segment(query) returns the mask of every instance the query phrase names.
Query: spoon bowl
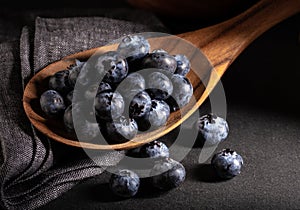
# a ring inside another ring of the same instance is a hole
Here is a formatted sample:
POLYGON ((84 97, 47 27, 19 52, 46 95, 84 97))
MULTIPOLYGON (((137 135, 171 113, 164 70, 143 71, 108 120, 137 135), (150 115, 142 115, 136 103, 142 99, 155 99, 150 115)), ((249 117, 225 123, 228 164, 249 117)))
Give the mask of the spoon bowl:
POLYGON ((72 146, 90 149, 113 150, 131 149, 152 141, 168 133, 178 126, 192 115, 201 105, 207 98, 229 66, 246 47, 257 37, 276 24, 300 11, 300 1, 290 0, 262 0, 243 13, 225 22, 206 28, 180 34, 176 36, 168 35, 170 36, 149 37, 148 39, 152 48, 157 49, 161 48, 165 49, 172 54, 181 53, 186 55, 190 59, 192 68, 187 76, 191 82, 194 88, 193 99, 185 106, 181 109, 172 113, 171 114, 165 126, 152 131, 139 134, 133 139, 127 142, 118 144, 100 144, 89 142, 79 141, 73 136, 67 133, 62 122, 57 122, 57 120, 49 119, 43 114, 40 108, 39 101, 40 96, 47 88, 48 78, 56 72, 67 68, 77 60, 86 61, 95 53, 103 53, 109 51, 116 50, 118 44, 112 44, 84 51, 71 55, 65 57, 60 60, 49 65, 33 76, 26 86, 24 91, 23 102, 24 109, 31 123, 41 132, 50 138, 59 142, 72 146))

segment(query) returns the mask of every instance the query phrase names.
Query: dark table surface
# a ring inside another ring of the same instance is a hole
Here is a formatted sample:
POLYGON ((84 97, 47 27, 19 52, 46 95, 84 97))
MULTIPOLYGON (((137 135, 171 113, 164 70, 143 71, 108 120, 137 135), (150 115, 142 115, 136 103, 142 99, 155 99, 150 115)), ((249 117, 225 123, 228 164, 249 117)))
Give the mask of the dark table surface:
MULTIPOLYGON (((196 147, 192 149, 182 162, 186 169, 187 175, 185 182, 179 187, 166 193, 159 193, 146 185, 142 186, 141 190, 134 198, 126 199, 120 199, 114 196, 110 191, 107 184, 109 173, 86 180, 41 209, 146 209, 259 209, 300 209, 300 203, 300 104, 299 100, 300 60, 300 16, 296 15, 275 26, 252 43, 232 64, 222 78, 222 82, 226 96, 227 104, 227 119, 230 130, 227 140, 219 145, 217 149, 232 148, 244 157, 244 165, 240 175, 230 180, 224 181, 218 180, 212 172, 208 161, 202 164, 198 163, 201 148, 196 147)), ((30 22, 37 13, 47 13, 48 9, 18 9, 18 15, 11 12, 12 8, 3 9, 1 17, 1 23, 8 26, 9 30, 18 32, 23 24, 30 22), (18 22, 16 16, 28 17, 18 22)), ((199 27, 194 23, 186 25, 184 22, 176 24, 169 18, 163 17, 160 18, 174 34, 199 27)), ((62 9, 53 16, 66 16, 68 9, 62 9)), ((1 41, 8 39, 7 31, 1 31, 1 41)), ((124 7, 129 6, 121 2, 120 6, 124 7)), ((75 9, 80 15, 85 10, 80 11, 75 9)))

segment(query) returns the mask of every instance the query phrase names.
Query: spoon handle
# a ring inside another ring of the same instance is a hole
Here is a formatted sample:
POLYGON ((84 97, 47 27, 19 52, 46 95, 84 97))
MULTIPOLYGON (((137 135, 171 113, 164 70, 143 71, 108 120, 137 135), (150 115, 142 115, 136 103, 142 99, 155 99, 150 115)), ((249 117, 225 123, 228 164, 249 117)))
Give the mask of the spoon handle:
POLYGON ((300 11, 300 0, 262 0, 244 12, 237 16, 224 22, 213 26, 198 30, 181 34, 178 36, 189 41, 201 50, 207 56, 219 77, 222 76, 228 67, 247 46, 254 40, 266 31, 278 23, 291 16, 294 15, 300 11))

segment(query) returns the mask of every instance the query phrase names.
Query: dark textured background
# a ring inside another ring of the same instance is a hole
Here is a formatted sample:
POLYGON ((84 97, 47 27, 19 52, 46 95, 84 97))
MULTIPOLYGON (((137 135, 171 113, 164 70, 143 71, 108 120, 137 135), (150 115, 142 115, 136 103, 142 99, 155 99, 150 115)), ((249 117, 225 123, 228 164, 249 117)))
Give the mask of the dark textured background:
MULTIPOLYGON (((180 209, 184 208, 193 209, 243 209, 247 208, 256 209, 299 209, 300 205, 300 113, 299 109, 300 49, 299 35, 300 29, 300 15, 288 19, 274 27, 256 40, 242 53, 223 76, 222 81, 227 98, 228 112, 227 118, 230 129, 229 137, 225 142, 219 145, 218 149, 230 147, 235 150, 244 157, 245 164, 241 174, 230 181, 220 181, 214 176, 209 165, 209 161, 205 164, 197 164, 200 148, 194 148, 183 161, 187 171, 186 181, 178 188, 166 193, 159 193, 147 185, 143 185, 136 197, 131 199, 119 199, 112 195, 107 186, 109 174, 105 174, 85 181, 41 209, 113 209, 117 208, 126 209, 180 209)), ((107 8, 131 7, 122 1, 112 1, 105 3, 100 1, 91 5, 78 8, 79 2, 75 2, 75 6, 62 5, 55 7, 53 3, 49 6, 36 5, 25 8, 9 6, 1 8, 0 19, 1 30, 0 35, 0 41, 18 40, 23 25, 34 24, 34 18, 39 15, 47 17, 92 16, 107 8)), ((160 17, 163 23, 175 34, 211 24, 227 17, 217 18, 209 22, 199 22, 180 19, 160 17)), ((241 8, 236 11, 245 9, 241 8)))

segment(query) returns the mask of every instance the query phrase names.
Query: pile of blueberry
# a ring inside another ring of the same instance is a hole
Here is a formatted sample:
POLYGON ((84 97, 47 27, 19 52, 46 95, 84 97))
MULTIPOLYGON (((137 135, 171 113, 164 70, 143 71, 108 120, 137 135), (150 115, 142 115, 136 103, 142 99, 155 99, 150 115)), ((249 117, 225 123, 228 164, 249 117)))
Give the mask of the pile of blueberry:
MULTIPOLYGON (((198 140, 202 146, 212 146, 217 145, 222 142, 227 138, 229 131, 228 124, 226 120, 212 113, 206 114, 202 116, 195 122, 194 127, 198 132, 198 140)), ((227 148, 220 151, 213 155, 211 160, 211 164, 215 170, 218 176, 223 179, 229 179, 234 177, 240 174, 243 163, 242 157, 235 151, 227 148)))
MULTIPOLYGON (((184 182, 186 175, 186 171, 183 164, 169 157, 170 153, 168 147, 163 142, 156 140, 140 147, 126 151, 126 155, 138 158, 149 158, 154 160, 150 174, 149 173, 151 185, 157 189, 164 191, 170 190, 180 186, 184 182)), ((227 121, 224 119, 214 114, 210 113, 199 117, 195 123, 194 129, 197 129, 198 133, 198 141, 202 141, 203 145, 211 146, 216 145, 222 142, 227 138, 229 130, 227 121)), ((243 159, 236 151, 229 149, 224 149, 212 155, 211 164, 215 171, 216 175, 220 178, 225 180, 230 179, 240 174, 243 163, 243 159)), ((121 169, 112 174, 109 181, 110 188, 113 193, 121 197, 132 197, 136 195, 139 190, 140 186, 144 179, 140 179, 138 175, 133 170, 125 169, 121 169)))
MULTIPOLYGON (((139 131, 146 131, 158 128, 165 125, 171 112, 176 111, 188 104, 193 94, 193 88, 190 81, 186 76, 190 70, 190 62, 186 56, 182 54, 171 55, 163 49, 157 49, 150 51, 150 44, 142 35, 128 35, 120 41, 117 50, 94 55, 87 61, 76 60, 75 64, 50 76, 47 90, 40 96, 40 106, 45 115, 55 119, 62 120, 67 131, 76 135, 79 139, 90 140, 96 139, 101 132, 108 142, 115 143, 122 143, 134 138, 139 131)), ((161 190, 169 190, 177 187, 185 180, 186 172, 184 166, 179 162, 169 157, 169 148, 163 143, 157 140, 127 151, 127 155, 138 158, 149 158, 155 160, 150 174, 152 185, 161 190)), ((227 138, 229 130, 226 120, 213 114, 206 114, 199 118, 195 123, 194 129, 198 131, 198 141, 202 142, 202 146, 212 146, 222 142, 227 138)), ((242 157, 231 149, 225 149, 213 155, 211 163, 219 177, 226 179, 232 178, 239 174, 243 163, 242 157)), ((117 195, 124 197, 132 197, 137 193, 140 186, 140 178, 133 170, 123 169, 112 174, 109 183, 111 190, 117 195)))
POLYGON ((140 179, 138 175, 132 170, 126 169, 121 169, 112 174, 109 181, 109 185, 112 192, 117 195, 121 197, 131 197, 135 195, 138 191, 142 182, 145 181, 150 181, 152 186, 157 189, 163 191, 167 191, 175 188, 181 185, 184 181, 186 176, 186 172, 184 166, 179 162, 169 157, 169 150, 165 143, 156 140, 140 147, 126 151, 128 156, 131 156, 139 158, 149 158, 154 160, 153 163, 152 168, 149 175, 151 179, 140 179))
POLYGON ((162 49, 157 49, 150 51, 150 44, 142 35, 129 35, 121 40, 116 50, 103 53, 97 53, 91 57, 88 61, 82 61, 76 60, 75 64, 66 69, 60 70, 49 78, 48 90, 42 93, 40 100, 40 105, 42 110, 48 117, 57 118, 63 120, 66 130, 73 133, 82 139, 87 140, 91 140, 96 139, 100 132, 105 136, 106 140, 112 143, 122 143, 134 138, 139 131, 145 131, 152 130, 165 125, 171 112, 178 110, 189 102, 193 94, 193 88, 190 81, 186 76, 190 70, 190 63, 187 57, 182 54, 171 55, 166 51, 162 49), (74 124, 75 119, 77 124, 75 133, 74 124), (73 115, 76 113, 76 120, 73 115))

